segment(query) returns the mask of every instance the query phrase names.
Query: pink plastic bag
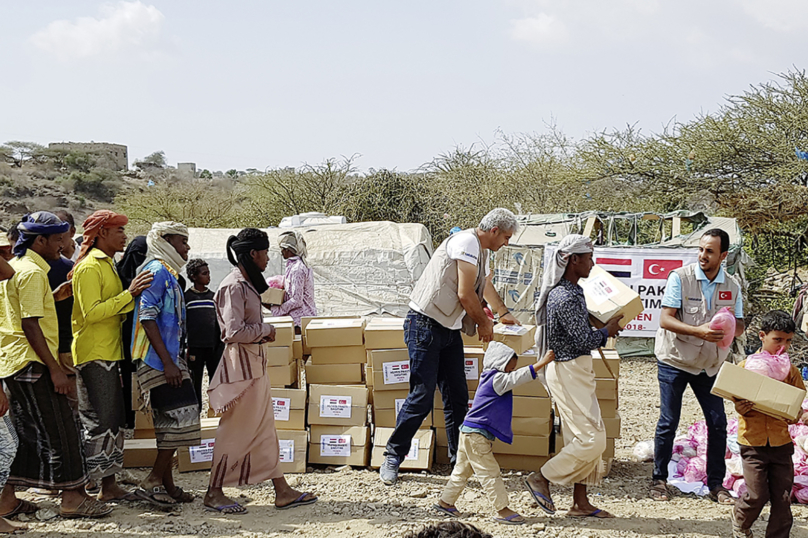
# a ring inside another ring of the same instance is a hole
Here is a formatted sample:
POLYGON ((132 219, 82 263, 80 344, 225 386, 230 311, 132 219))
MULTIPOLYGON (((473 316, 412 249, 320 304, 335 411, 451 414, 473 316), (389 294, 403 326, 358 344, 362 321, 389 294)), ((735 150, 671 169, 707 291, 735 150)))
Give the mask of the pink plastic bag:
POLYGON ((735 335, 736 322, 735 317, 728 307, 723 307, 714 315, 710 322, 709 327, 712 330, 721 330, 725 333, 723 339, 717 343, 718 347, 723 350, 729 349, 734 339, 735 335))
POLYGON ((733 485, 732 490, 737 496, 739 498, 746 492, 747 488, 744 478, 740 478, 735 481, 733 485))
POLYGON ((785 353, 773 355, 765 351, 761 351, 747 357, 744 367, 748 370, 752 371, 779 381, 783 381, 789 374, 791 367, 791 362, 789 356, 785 353))
POLYGON ((276 276, 268 277, 266 280, 267 285, 271 288, 280 289, 284 289, 284 278, 281 274, 276 276))
POLYGON ((691 458, 688 462, 684 472, 683 477, 686 482, 705 482, 707 477, 706 470, 706 460, 700 456, 699 457, 691 458))

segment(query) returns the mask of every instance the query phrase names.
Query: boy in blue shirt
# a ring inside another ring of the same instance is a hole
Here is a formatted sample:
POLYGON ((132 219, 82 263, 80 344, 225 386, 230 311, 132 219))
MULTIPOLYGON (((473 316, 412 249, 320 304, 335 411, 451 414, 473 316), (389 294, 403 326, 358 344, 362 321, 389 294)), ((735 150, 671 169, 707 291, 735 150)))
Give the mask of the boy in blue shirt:
POLYGON ((461 426, 457 462, 439 501, 433 506, 436 510, 453 517, 461 516, 454 504, 472 474, 476 475, 497 513, 495 521, 505 524, 524 524, 525 518, 508 508, 508 497, 498 464, 492 452, 495 438, 509 444, 514 440, 511 426, 513 411, 513 388, 536 379, 536 372, 554 360, 555 354, 551 350, 534 365, 530 365, 516 370, 517 356, 513 349, 500 342, 491 342, 484 356, 483 370, 472 406, 461 426))

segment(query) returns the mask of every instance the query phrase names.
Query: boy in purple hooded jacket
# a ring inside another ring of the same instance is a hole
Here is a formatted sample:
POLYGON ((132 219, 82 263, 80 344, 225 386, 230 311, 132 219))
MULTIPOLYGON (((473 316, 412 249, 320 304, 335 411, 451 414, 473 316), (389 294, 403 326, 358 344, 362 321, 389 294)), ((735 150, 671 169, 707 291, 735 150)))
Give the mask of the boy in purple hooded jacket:
POLYGON ((524 518, 508 508, 508 497, 498 464, 492 452, 495 438, 509 444, 514 440, 511 426, 513 413, 513 388, 536 379, 537 372, 555 359, 554 352, 550 351, 534 365, 530 365, 516 370, 517 356, 513 349, 500 342, 491 342, 484 356, 483 370, 472 406, 460 428, 459 446, 456 465, 439 501, 433 506, 436 510, 453 517, 461 517, 454 504, 465 486, 469 477, 474 474, 480 482, 486 494, 491 500, 497 515, 495 521, 505 524, 524 524, 524 518))

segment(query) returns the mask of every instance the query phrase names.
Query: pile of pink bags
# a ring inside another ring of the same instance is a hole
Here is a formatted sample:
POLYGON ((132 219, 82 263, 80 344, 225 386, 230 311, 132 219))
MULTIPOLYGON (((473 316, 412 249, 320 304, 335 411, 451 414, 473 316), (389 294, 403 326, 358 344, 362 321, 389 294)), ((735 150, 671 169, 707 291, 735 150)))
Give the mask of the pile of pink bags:
MULTIPOLYGON (((673 459, 676 463, 676 472, 673 478, 680 478, 686 482, 706 484, 707 477, 706 472, 707 429, 704 420, 695 422, 688 430, 687 435, 676 438, 673 449, 673 459)), ((808 426, 801 424, 789 425, 789 432, 795 445, 793 460, 795 477, 792 498, 802 504, 808 504, 808 426)), ((732 418, 728 420, 727 432, 726 465, 727 469, 723 485, 740 497, 746 490, 737 436, 738 418, 732 418)), ((808 398, 803 403, 803 410, 808 412, 808 398)))

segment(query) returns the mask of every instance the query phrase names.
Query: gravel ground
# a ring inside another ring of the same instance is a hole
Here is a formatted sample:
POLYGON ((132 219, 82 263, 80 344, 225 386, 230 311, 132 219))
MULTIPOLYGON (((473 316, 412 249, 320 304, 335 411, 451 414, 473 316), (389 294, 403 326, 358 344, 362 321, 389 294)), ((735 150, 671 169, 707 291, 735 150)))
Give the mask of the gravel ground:
MULTIPOLYGON (((295 487, 318 494, 321 500, 314 505, 287 511, 276 511, 273 506, 273 490, 270 484, 224 490, 248 505, 249 514, 224 517, 204 512, 200 498, 174 512, 155 511, 141 503, 119 505, 110 517, 97 521, 52 519, 41 523, 36 517, 29 520, 28 536, 107 536, 121 538, 140 536, 163 537, 192 536, 237 537, 300 535, 314 537, 397 537, 441 519, 430 510, 446 480, 446 467, 434 473, 404 473, 397 486, 384 487, 373 470, 344 468, 320 470, 302 475, 289 475, 288 480, 295 487)), ((499 537, 533 536, 574 537, 730 537, 729 509, 691 495, 680 495, 667 503, 656 503, 646 498, 652 464, 632 462, 631 452, 635 442, 652 438, 657 416, 658 392, 655 363, 646 359, 625 359, 621 367, 620 406, 623 419, 622 439, 617 441, 617 458, 610 474, 601 487, 592 489, 593 503, 614 513, 619 518, 611 520, 587 520, 566 518, 562 509, 570 505, 571 488, 554 488, 554 499, 560 510, 554 517, 547 517, 537 508, 521 485, 522 473, 506 473, 505 480, 511 496, 511 507, 527 517, 529 524, 522 526, 504 526, 492 522, 490 508, 478 483, 472 480, 458 502, 460 511, 473 514, 465 520, 499 537)), ((178 483, 198 496, 204 495, 208 473, 176 474, 178 483)), ((793 505, 795 522, 791 536, 808 538, 808 507, 793 505)), ((693 394, 688 391, 682 417, 684 428, 701 416, 693 394)), ((53 501, 42 500, 39 518, 59 510, 53 501)), ((763 536, 765 522, 759 521, 753 529, 757 535, 763 536)), ((135 471, 135 476, 142 477, 146 471, 135 471)), ((22 492, 24 498, 41 501, 22 492)), ((768 519, 768 507, 760 519, 768 519)))

